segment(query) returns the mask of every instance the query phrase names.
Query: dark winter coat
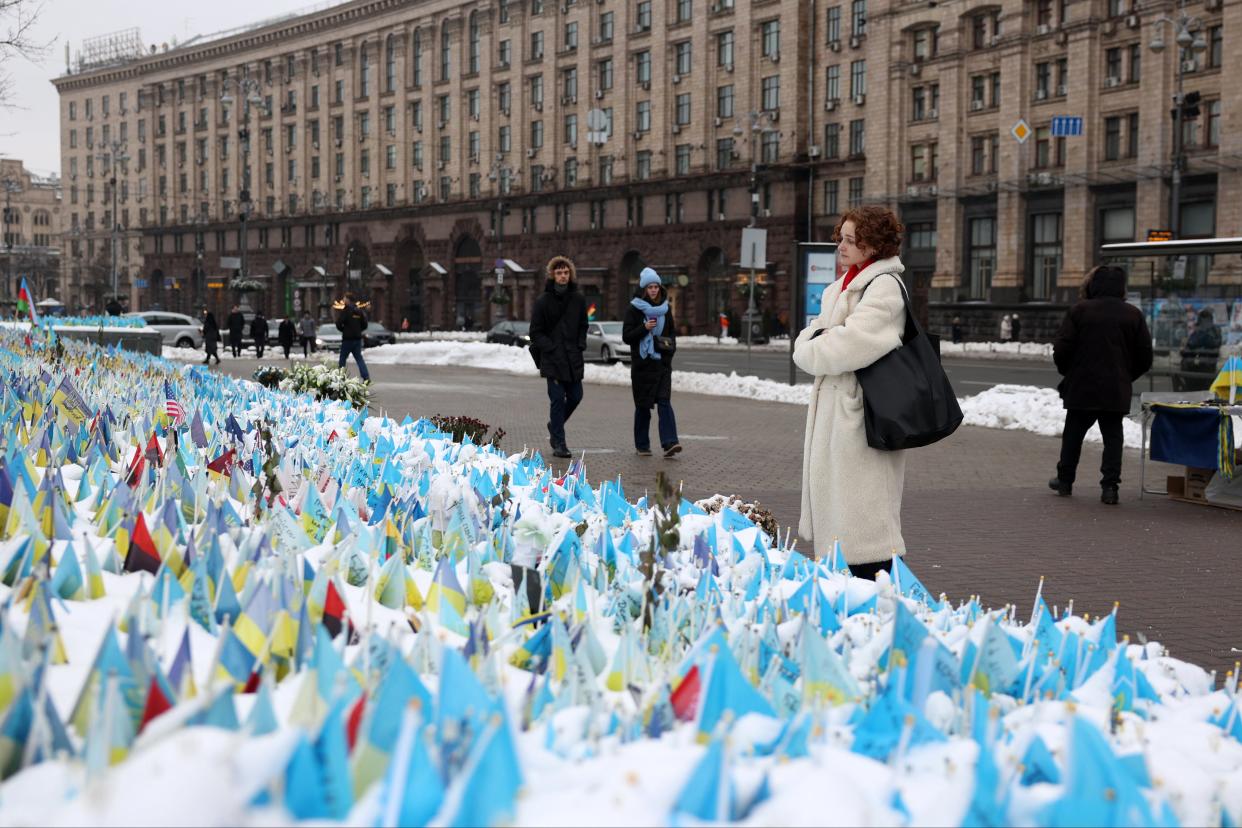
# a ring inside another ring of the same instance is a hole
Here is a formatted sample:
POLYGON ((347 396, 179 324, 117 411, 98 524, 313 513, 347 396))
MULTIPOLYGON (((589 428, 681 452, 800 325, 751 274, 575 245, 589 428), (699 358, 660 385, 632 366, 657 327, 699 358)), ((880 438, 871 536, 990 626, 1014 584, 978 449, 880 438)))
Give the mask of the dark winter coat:
POLYGON ((1064 378, 1058 387, 1065 409, 1121 413, 1128 413, 1131 407, 1132 383, 1150 369, 1152 364, 1152 339, 1141 311, 1125 301, 1125 281, 1123 272, 1115 268, 1105 268, 1096 272, 1088 288, 1088 298, 1078 302, 1069 309, 1054 342, 1054 362, 1064 378))
POLYGON ((259 345, 266 345, 269 333, 269 328, 267 320, 262 314, 258 314, 253 318, 250 329, 251 338, 259 345))
MULTIPOLYGON (((645 323, 646 315, 630 303, 627 308, 623 321, 622 340, 630 346, 632 394, 636 408, 649 409, 654 406, 657 400, 669 400, 671 395, 672 366, 673 354, 660 353, 660 359, 639 357, 639 345, 648 332, 645 323)), ((676 344, 676 328, 674 310, 671 306, 664 318, 664 325, 661 336, 671 338, 676 344)), ((667 292, 662 289, 660 298, 653 305, 667 300, 667 292)), ((646 299, 645 290, 640 289, 633 295, 646 299)))
POLYGON ((244 316, 241 311, 232 311, 227 318, 227 322, 231 344, 240 346, 245 330, 245 321, 244 316))
POLYGON ((202 329, 205 344, 208 350, 214 350, 220 339, 220 330, 213 313, 208 312, 204 318, 202 329))
POLYGON ((1181 354, 1181 370, 1189 373, 1215 374, 1222 340, 1221 331, 1215 323, 1210 311, 1206 311, 1198 316, 1194 332, 1189 336, 1181 354))
POLYGON ((363 338, 363 334, 368 324, 367 318, 364 312, 352 303, 348 303, 339 313, 336 322, 336 327, 341 332, 342 340, 355 340, 363 338))
POLYGON ((296 326, 291 319, 285 318, 280 324, 278 331, 278 340, 281 346, 286 347, 292 347, 297 334, 296 326))
POLYGON ((536 349, 540 357, 540 375, 564 382, 582 381, 584 374, 584 357, 588 324, 585 300, 572 280, 562 295, 555 293, 553 279, 547 279, 545 291, 535 302, 529 329, 531 348, 536 349))

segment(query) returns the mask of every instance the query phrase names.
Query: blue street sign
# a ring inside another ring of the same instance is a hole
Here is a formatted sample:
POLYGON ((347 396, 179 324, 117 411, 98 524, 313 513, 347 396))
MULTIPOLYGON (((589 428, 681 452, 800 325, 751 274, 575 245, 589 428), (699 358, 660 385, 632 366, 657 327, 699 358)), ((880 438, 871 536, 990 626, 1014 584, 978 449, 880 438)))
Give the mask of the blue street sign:
POLYGON ((1070 136, 1081 136, 1083 128, 1083 118, 1076 116, 1053 116, 1051 124, 1051 133, 1053 137, 1070 136))

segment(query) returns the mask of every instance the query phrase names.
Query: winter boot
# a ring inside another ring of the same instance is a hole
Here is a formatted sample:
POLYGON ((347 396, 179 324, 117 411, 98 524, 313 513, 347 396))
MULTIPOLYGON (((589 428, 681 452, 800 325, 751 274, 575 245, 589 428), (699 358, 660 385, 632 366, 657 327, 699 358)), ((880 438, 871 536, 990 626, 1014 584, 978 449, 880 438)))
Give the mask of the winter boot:
POLYGON ((1058 476, 1049 480, 1048 487, 1060 496, 1070 496, 1072 493, 1072 483, 1061 480, 1058 476))
POLYGON ((1101 502, 1107 505, 1117 505, 1119 501, 1118 487, 1114 486, 1103 486, 1101 492, 1101 502))

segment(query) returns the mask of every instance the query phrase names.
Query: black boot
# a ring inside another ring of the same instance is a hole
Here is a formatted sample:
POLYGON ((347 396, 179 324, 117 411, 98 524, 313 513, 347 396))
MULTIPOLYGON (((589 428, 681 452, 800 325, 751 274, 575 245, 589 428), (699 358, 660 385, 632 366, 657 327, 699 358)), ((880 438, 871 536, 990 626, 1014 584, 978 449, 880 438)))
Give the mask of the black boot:
POLYGON ((1117 505, 1119 501, 1118 487, 1114 486, 1103 486, 1101 492, 1101 502, 1107 505, 1117 505))
POLYGON ((1048 487, 1061 496, 1070 496, 1072 493, 1072 483, 1061 480, 1058 476, 1049 480, 1048 487))

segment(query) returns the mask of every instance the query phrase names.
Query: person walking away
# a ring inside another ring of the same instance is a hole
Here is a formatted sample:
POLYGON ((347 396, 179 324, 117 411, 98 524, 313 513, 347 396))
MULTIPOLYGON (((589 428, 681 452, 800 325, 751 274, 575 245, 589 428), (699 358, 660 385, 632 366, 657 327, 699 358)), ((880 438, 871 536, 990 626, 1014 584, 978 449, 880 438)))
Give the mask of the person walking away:
POLYGON ((106 304, 105 309, 108 315, 113 316, 120 316, 123 311, 123 307, 116 297, 112 297, 106 304))
POLYGON ((622 339, 631 347, 631 386, 635 406, 634 421, 634 438, 636 451, 641 456, 652 456, 649 432, 652 406, 657 408, 660 444, 666 458, 671 458, 682 451, 678 438, 674 410, 671 404, 672 360, 676 345, 676 325, 667 293, 657 272, 649 266, 641 271, 639 285, 623 319, 622 339))
POLYGON ((952 342, 955 344, 960 344, 963 340, 963 324, 960 316, 956 316, 952 319, 951 328, 952 342))
POLYGON ((226 320, 229 331, 229 341, 233 358, 240 358, 245 326, 245 319, 238 304, 235 304, 226 320))
POLYGON ((1021 342, 1021 322, 1018 314, 1014 313, 1011 318, 1011 332, 1012 340, 1016 342, 1021 342))
POLYGON ((304 357, 308 357, 309 353, 317 351, 317 347, 315 343, 316 335, 316 325, 308 311, 304 311, 298 324, 304 357))
POLYGON ((250 334, 255 344, 256 356, 259 360, 263 358, 264 349, 267 343, 269 332, 269 328, 267 320, 261 311, 257 311, 251 323, 250 330, 250 334))
POLYGON ((1117 505, 1124 445, 1122 419, 1131 411, 1132 383, 1152 368, 1152 339, 1141 311, 1125 301, 1126 272, 1118 266, 1100 266, 1092 269, 1086 291, 1087 297, 1070 307, 1054 341, 1053 354, 1057 369, 1064 377, 1058 387, 1066 413, 1057 473, 1048 486, 1060 496, 1071 496, 1084 437, 1092 425, 1098 422, 1104 445, 1101 466, 1101 502, 1110 505, 1117 505))
POLYGON ((1012 324, 1010 315, 1006 314, 1000 319, 999 336, 1001 342, 1010 342, 1012 335, 1012 324))
POLYGON ((355 303, 353 293, 346 293, 344 297, 345 305, 338 315, 336 325, 342 336, 338 361, 338 368, 345 368, 347 357, 352 354, 359 370, 359 375, 363 381, 369 381, 369 372, 363 356, 363 335, 368 323, 366 315, 355 303))
POLYGON ((206 355, 203 364, 208 365, 214 356, 217 366, 221 361, 218 354, 218 345, 220 338, 220 330, 213 313, 205 306, 202 310, 203 323, 200 329, 203 336, 206 355))
POLYGON ((823 291, 821 313, 795 340, 793 362, 814 377, 805 430, 799 534, 812 543, 815 558, 830 556, 837 539, 854 576, 873 579, 880 570, 891 571, 892 558, 906 553, 900 522, 906 452, 876 450, 867 444, 862 391, 854 374, 900 346, 906 322, 901 275, 905 268, 898 257, 903 227, 892 212, 875 204, 847 210, 833 233, 839 263, 849 269, 823 291))
POLYGON ((289 318, 283 319, 278 327, 278 341, 283 350, 285 359, 289 361, 291 352, 297 332, 297 327, 293 320, 289 318))
POLYGON ((536 355, 541 376, 545 378, 550 404, 548 430, 554 457, 567 458, 572 456, 567 446, 565 425, 581 402, 583 395, 584 357, 588 324, 585 300, 576 287, 576 267, 567 256, 554 256, 546 266, 547 279, 544 293, 536 300, 532 313, 529 331, 532 352, 536 355))
POLYGON ((1181 352, 1180 373, 1173 376, 1174 391, 1200 391, 1209 389, 1217 373, 1217 364, 1222 343, 1222 334, 1220 328, 1216 325, 1212 311, 1205 307, 1198 312, 1194 329, 1188 338, 1181 352))

